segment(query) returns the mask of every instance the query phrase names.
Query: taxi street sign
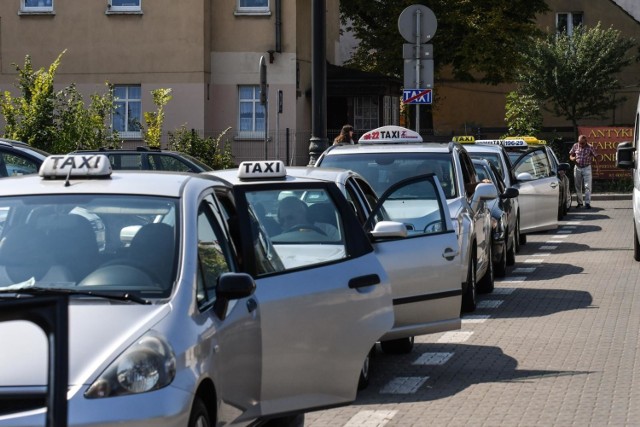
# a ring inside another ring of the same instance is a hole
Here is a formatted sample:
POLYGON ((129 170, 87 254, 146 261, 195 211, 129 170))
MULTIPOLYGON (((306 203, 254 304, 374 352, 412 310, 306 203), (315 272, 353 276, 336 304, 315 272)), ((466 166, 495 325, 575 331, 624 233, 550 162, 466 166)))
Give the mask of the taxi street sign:
POLYGON ((403 103, 408 104, 432 104, 432 99, 433 89, 403 89, 403 103))

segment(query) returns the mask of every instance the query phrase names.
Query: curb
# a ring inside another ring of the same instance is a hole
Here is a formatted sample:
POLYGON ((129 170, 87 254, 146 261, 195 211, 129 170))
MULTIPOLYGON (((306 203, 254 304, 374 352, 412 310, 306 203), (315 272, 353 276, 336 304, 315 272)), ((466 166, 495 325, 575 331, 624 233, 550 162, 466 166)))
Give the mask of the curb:
MULTIPOLYGON (((632 194, 630 193, 626 193, 622 194, 618 193, 599 193, 601 194, 596 193, 592 193, 591 195, 591 199, 594 200, 632 200, 632 194)), ((575 194, 574 197, 575 199, 575 194)))

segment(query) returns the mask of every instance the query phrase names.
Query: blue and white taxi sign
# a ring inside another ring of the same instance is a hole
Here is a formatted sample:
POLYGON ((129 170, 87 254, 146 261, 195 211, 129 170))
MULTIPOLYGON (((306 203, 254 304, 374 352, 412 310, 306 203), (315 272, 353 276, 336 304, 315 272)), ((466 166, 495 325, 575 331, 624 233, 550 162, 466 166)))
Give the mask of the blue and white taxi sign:
POLYGON ((280 160, 266 160, 262 161, 246 161, 241 163, 238 170, 238 179, 261 179, 282 178, 286 176, 286 170, 284 162, 280 160))
POLYGON ((67 155, 52 155, 47 157, 42 164, 39 170, 39 175, 44 178, 52 179, 73 177, 98 178, 109 177, 113 171, 109 160, 107 156, 102 154, 69 154, 67 155))
POLYGON ((502 146, 507 148, 512 147, 528 147, 527 143, 522 139, 496 139, 494 140, 476 140, 476 144, 487 145, 495 145, 502 146))
POLYGON ((362 135, 359 139, 359 143, 416 143, 423 142, 422 136, 416 132, 403 127, 388 125, 371 130, 362 135))

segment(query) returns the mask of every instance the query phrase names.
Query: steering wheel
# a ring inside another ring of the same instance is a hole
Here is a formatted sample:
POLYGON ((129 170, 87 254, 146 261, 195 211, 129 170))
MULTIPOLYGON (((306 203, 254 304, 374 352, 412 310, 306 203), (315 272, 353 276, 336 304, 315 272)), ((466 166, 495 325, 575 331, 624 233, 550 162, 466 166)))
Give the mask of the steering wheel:
POLYGON ((162 286, 166 286, 165 285, 157 273, 141 263, 137 261, 125 258, 117 258, 106 262, 102 264, 99 268, 114 266, 123 266, 133 268, 141 271, 149 277, 154 284, 162 286))
POLYGON ((423 232, 426 233, 432 232, 429 229, 433 226, 440 225, 440 227, 441 229, 437 231, 443 231, 443 224, 442 220, 439 219, 437 220, 432 221, 424 227, 423 232))
POLYGON ((315 232, 324 236, 327 236, 326 232, 325 232, 316 226, 311 224, 296 224, 285 231, 285 233, 293 232, 297 232, 305 230, 310 230, 315 232))

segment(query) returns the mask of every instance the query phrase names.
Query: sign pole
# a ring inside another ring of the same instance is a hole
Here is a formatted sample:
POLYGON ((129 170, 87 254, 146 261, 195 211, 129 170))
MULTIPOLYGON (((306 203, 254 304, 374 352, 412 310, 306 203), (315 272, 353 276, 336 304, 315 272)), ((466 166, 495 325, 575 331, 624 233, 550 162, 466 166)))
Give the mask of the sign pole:
POLYGON ((268 158, 268 124, 268 114, 267 73, 267 69, 266 62, 264 56, 261 56, 259 65, 260 83, 260 104, 264 106, 264 121, 265 119, 264 128, 264 159, 267 160, 268 158))
MULTIPOLYGON (((415 57, 416 65, 415 69, 416 73, 416 87, 421 89, 420 72, 420 63, 421 55, 420 57, 421 39, 421 10, 417 8, 416 13, 416 36, 415 57)), ((420 134, 420 108, 419 104, 416 104, 416 132, 420 134)))

